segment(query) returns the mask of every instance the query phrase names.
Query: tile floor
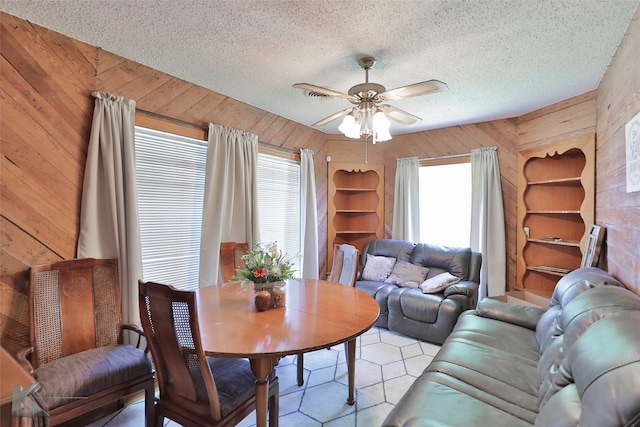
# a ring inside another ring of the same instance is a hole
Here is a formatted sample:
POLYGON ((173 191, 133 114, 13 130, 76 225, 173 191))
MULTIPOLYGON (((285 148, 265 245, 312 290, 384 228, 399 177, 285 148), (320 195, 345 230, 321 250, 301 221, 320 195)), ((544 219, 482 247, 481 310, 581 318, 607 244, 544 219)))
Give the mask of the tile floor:
MULTIPOLYGON (((280 380, 280 426, 339 427, 364 427, 379 426, 390 411, 439 350, 439 346, 375 327, 357 339, 356 386, 356 403, 352 407, 346 403, 347 391, 347 373, 343 345, 336 346, 329 350, 325 349, 305 354, 305 384, 301 387, 297 387, 295 356, 289 356, 282 359, 276 369, 280 380)), ((127 405, 124 409, 90 424, 91 427, 135 427, 144 425, 144 402, 140 400, 127 405)), ((251 414, 240 423, 241 427, 255 426, 255 414, 251 414)), ((165 427, 177 427, 180 425, 165 419, 165 427)))

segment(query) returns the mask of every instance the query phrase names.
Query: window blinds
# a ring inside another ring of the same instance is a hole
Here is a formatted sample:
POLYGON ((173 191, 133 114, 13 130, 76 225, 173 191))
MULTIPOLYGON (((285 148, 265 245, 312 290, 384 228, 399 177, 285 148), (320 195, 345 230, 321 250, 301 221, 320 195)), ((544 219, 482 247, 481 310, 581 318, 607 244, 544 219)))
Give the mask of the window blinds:
MULTIPOLYGON (((258 187, 260 238, 261 242, 277 242, 278 248, 292 257, 302 252, 301 248, 300 166, 299 162, 259 153, 258 160, 258 187)), ((301 277, 301 259, 295 258, 293 262, 297 271, 296 275, 301 277)))
POLYGON ((181 289, 195 289, 198 285, 198 274, 207 142, 140 127, 136 127, 136 185, 139 212, 144 280, 153 281, 173 285, 181 289))
MULTIPOLYGON (((198 278, 207 142, 178 135, 136 126, 135 131, 136 179, 141 239, 143 271, 144 280, 170 284, 180 289, 188 290, 197 289, 198 278)), ((263 154, 258 155, 258 190, 260 233, 262 242, 277 242, 279 249, 292 256, 301 253, 300 206, 300 162, 263 154)), ((301 260, 296 257, 293 261, 300 276, 301 260)))

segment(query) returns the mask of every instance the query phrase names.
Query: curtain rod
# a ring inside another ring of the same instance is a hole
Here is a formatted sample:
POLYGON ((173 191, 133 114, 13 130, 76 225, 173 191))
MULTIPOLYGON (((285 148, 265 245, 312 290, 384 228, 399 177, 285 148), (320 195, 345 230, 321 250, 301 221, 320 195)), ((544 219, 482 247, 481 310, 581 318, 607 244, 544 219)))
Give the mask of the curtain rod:
POLYGON ((257 141, 261 144, 266 145, 272 148, 283 151, 289 152, 295 154, 300 154, 300 149, 291 148, 279 146, 265 142, 261 141, 257 141))
POLYGON ((201 125, 190 122, 183 120, 167 116, 157 113, 137 108, 136 109, 137 112, 142 113, 154 117, 169 121, 179 124, 199 129, 203 130, 208 131, 208 125, 201 125))
MULTIPOLYGON (((177 123, 183 125, 207 131, 209 130, 209 126, 201 125, 175 118, 167 116, 157 113, 137 108, 136 107, 136 111, 150 116, 177 123)), ((293 149, 279 146, 261 141, 257 141, 261 144, 280 150, 296 154, 300 154, 300 149, 293 149)))
POLYGON ((471 153, 465 153, 467 154, 462 154, 446 155, 434 157, 417 159, 419 160, 417 161, 428 161, 446 159, 456 158, 463 157, 467 157, 471 156, 471 153))

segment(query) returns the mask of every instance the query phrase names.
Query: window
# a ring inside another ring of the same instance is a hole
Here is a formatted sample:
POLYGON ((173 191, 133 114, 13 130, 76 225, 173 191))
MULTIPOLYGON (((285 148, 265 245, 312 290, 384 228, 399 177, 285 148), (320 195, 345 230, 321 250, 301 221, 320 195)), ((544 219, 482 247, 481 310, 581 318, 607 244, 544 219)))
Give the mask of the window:
POLYGON ((207 142, 200 140, 144 128, 135 127, 136 178, 142 253, 143 273, 145 280, 169 283, 181 289, 195 289, 198 285, 201 230, 207 142))
POLYGON ((464 163, 427 165, 419 167, 420 205, 420 241, 439 245, 459 247, 470 247, 471 199, 471 163, 464 163))
MULTIPOLYGON (((136 179, 144 279, 164 283, 169 283, 180 289, 196 289, 198 284, 201 230, 205 175, 207 141, 136 126, 135 131, 136 179)), ((260 240, 264 242, 276 241, 280 249, 289 254, 293 255, 301 252, 300 207, 300 162, 259 153, 258 160, 258 198, 260 206, 260 240)), ((293 259, 296 269, 300 272, 301 259, 293 259)))
MULTIPOLYGON (((301 223, 300 218, 301 214, 300 197, 300 162, 259 153, 258 160, 258 192, 259 206, 260 240, 264 242, 277 242, 278 248, 292 257, 301 252, 301 223)), ((301 277, 301 261, 298 257, 291 260, 301 277)))

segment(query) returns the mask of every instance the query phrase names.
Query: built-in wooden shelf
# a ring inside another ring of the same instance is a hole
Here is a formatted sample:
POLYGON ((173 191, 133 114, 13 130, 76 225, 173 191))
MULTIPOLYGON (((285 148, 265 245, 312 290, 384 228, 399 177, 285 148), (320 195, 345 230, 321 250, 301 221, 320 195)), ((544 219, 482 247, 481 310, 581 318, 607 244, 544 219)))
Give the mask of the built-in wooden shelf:
POLYGON ((534 239, 529 239, 526 241, 533 243, 537 243, 550 245, 554 245, 571 246, 580 247, 580 242, 578 241, 560 240, 554 240, 538 239, 532 238, 534 239))
POLYGON ((566 184, 570 184, 581 185, 581 177, 567 177, 569 178, 564 178, 536 181, 529 182, 526 184, 530 186, 537 185, 547 185, 566 184))
POLYGON ((554 267, 542 266, 528 266, 527 269, 530 270, 546 274, 558 276, 563 276, 572 270, 566 269, 562 269, 554 267))
POLYGON ((331 162, 328 167, 328 246, 327 250, 328 260, 327 266, 330 271, 333 255, 334 244, 351 244, 361 251, 365 243, 376 238, 382 238, 384 234, 384 166, 379 164, 339 163, 331 162))
POLYGON ((337 188, 334 190, 338 191, 351 192, 374 192, 377 190, 374 188, 337 188))
POLYGON ((538 211, 534 210, 530 210, 526 212, 529 214, 556 215, 565 214, 581 214, 580 210, 540 210, 538 211))
POLYGON ((550 297, 558 280, 570 271, 579 267, 589 228, 594 221, 595 135, 586 135, 580 137, 523 151, 518 154, 518 173, 517 289, 550 297), (528 228, 528 236, 524 231, 528 228))

